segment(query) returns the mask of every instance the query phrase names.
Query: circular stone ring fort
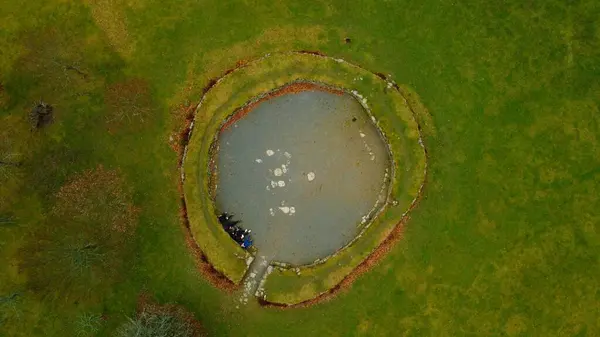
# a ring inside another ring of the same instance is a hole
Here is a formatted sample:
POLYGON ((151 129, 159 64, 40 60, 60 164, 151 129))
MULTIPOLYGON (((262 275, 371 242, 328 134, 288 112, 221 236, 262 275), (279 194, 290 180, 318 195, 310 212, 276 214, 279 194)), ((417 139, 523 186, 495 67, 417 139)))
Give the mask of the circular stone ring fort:
POLYGON ((397 84, 382 74, 376 74, 358 66, 314 52, 272 53, 255 60, 243 63, 213 83, 204 94, 190 125, 181 168, 185 203, 190 232, 206 260, 214 270, 235 284, 243 284, 243 301, 253 294, 264 304, 287 306, 313 303, 335 293, 386 251, 391 240, 398 237, 409 211, 414 207, 422 192, 426 173, 426 153, 414 111, 397 84))

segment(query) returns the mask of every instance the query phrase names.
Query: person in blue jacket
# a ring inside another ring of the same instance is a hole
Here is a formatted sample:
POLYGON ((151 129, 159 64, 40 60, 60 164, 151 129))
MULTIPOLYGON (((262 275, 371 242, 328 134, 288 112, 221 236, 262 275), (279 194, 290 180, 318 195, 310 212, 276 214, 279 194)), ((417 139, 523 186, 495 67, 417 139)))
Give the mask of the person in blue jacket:
POLYGON ((246 249, 250 248, 253 244, 253 242, 249 235, 246 235, 244 238, 242 244, 241 242, 241 247, 245 249, 246 249))

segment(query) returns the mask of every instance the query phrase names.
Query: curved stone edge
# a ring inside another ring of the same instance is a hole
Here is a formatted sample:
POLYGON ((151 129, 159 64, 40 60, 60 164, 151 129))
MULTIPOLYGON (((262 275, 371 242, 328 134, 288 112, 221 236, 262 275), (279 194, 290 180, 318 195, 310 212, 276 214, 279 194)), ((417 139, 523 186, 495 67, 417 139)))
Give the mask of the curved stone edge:
MULTIPOLYGON (((185 146, 183 148, 180 165, 181 178, 180 182, 182 194, 182 207, 185 215, 184 224, 189 234, 195 243, 193 251, 200 252, 202 261, 210 265, 213 272, 208 275, 212 284, 223 289, 235 288, 239 286, 247 269, 246 260, 250 257, 248 253, 233 242, 216 221, 214 214, 214 206, 210 200, 210 182, 201 179, 201 170, 210 166, 209 162, 200 155, 206 151, 206 158, 209 159, 210 148, 206 149, 206 141, 198 140, 197 137, 203 137, 203 130, 195 132, 196 113, 201 107, 207 94, 220 81, 218 80, 211 84, 204 94, 188 127, 185 146), (225 283, 219 282, 214 282, 214 279, 225 279, 230 282, 225 288, 225 283)), ((208 176, 202 173, 202 177, 208 176)))
MULTIPOLYGON (((291 305, 287 303, 286 307, 309 305, 330 297, 354 279, 354 275, 357 275, 364 266, 372 264, 378 252, 388 246, 390 242, 395 242, 403 225, 409 217, 404 217, 400 224, 396 225, 395 229, 381 244, 377 249, 373 252, 348 275, 338 285, 326 292, 320 294, 316 294, 315 298, 291 305)), ((250 62, 239 63, 235 68, 227 70, 221 78, 215 80, 211 80, 205 89, 202 98, 195 111, 194 118, 202 105, 208 92, 216 85, 229 75, 247 66, 261 61, 272 56, 267 54, 250 62)), ((185 163, 189 148, 189 142, 193 134, 194 122, 190 121, 188 128, 183 133, 183 150, 180 157, 181 181, 182 187, 186 178, 185 171, 185 163)), ((243 270, 245 270, 246 263, 240 260, 245 257, 238 255, 242 250, 239 247, 235 246, 239 250, 235 254, 239 266, 241 266, 240 271, 237 275, 217 270, 214 270, 219 278, 224 276, 239 282, 243 276, 243 270)), ((279 55, 310 54, 314 56, 345 63, 349 66, 368 72, 368 70, 352 64, 340 59, 331 58, 315 52, 300 51, 298 52, 287 52, 272 54, 279 55)), ((375 73, 376 76, 386 81, 397 90, 400 91, 399 86, 392 81, 385 79, 384 75, 375 73)), ((416 201, 422 193, 423 183, 417 196, 411 205, 411 209, 416 205, 416 201)), ((185 211, 186 200, 184 191, 182 194, 182 203, 185 211)), ((426 176, 427 162, 425 157, 424 166, 425 172, 423 178, 426 176)), ((420 134, 419 135, 419 142, 426 153, 420 134)), ((276 304, 262 301, 262 305, 278 305, 276 304)), ((203 260, 211 264, 211 259, 204 256, 203 260)), ((193 235, 193 226, 186 226, 193 235)), ((199 246, 197 250, 203 250, 199 246)), ((231 242, 227 237, 226 241, 231 242)))

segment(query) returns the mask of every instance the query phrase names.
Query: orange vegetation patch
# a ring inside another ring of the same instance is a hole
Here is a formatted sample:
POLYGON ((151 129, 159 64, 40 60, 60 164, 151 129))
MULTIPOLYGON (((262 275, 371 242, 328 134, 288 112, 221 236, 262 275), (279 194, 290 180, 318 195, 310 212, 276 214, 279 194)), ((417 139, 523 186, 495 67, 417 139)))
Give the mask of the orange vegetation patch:
MULTIPOLYGON (((189 129, 194 117, 194 111, 196 107, 194 104, 186 103, 182 103, 175 107, 175 111, 172 113, 175 115, 176 123, 179 124, 177 130, 179 130, 176 134, 176 140, 175 137, 169 140, 169 145, 175 152, 179 153, 183 153, 185 146, 188 143, 189 129)), ((184 158, 179 155, 179 159, 180 161, 184 158)), ((178 163, 181 165, 181 162, 178 163)))
POLYGON ((119 171, 105 169, 101 164, 97 168, 84 171, 67 182, 56 194, 56 203, 52 210, 52 214, 60 218, 90 223, 96 223, 102 226, 106 226, 106 230, 113 231, 121 235, 132 235, 136 226, 139 211, 132 203, 133 195, 131 189, 125 188, 125 181, 119 171))
POLYGON ((142 124, 151 117, 152 110, 152 99, 149 84, 144 79, 134 78, 121 82, 115 83, 107 87, 104 99, 107 108, 106 123, 111 133, 122 126, 136 127, 142 124))
MULTIPOLYGON (((178 190, 180 197, 180 219, 187 246, 194 258, 198 270, 201 274, 207 280, 214 286, 227 292, 232 292, 239 287, 211 265, 192 235, 187 214, 187 207, 184 194, 183 180, 178 178, 178 190)), ((188 104, 184 104, 180 106, 180 112, 179 117, 183 117, 183 126, 179 132, 177 142, 172 146, 178 153, 178 167, 182 170, 184 152, 189 140, 190 130, 194 117, 195 106, 188 104)), ((203 96, 218 82, 213 79, 203 88, 203 96)))
POLYGON ((182 227, 185 237, 186 244, 193 256, 196 263, 197 269, 205 279, 209 281, 213 286, 230 293, 239 288, 239 285, 237 285, 230 280, 224 275, 215 269, 209 262, 193 237, 189 225, 189 221, 187 215, 187 210, 185 202, 183 198, 183 188, 180 183, 180 191, 182 195, 180 209, 180 218, 183 225, 182 227))
POLYGON ((197 337, 207 336, 205 330, 201 323, 196 318, 193 314, 182 306, 173 304, 164 304, 162 305, 157 302, 147 293, 141 293, 139 297, 138 296, 137 311, 138 315, 144 312, 155 314, 167 314, 176 318, 186 323, 192 330, 192 336, 197 337))
MULTIPOLYGON (((180 197, 180 217, 181 227, 185 237, 186 244, 190 251, 195 261, 197 269, 205 279, 215 287, 228 292, 232 292, 240 287, 238 286, 211 265, 207 258, 195 240, 191 232, 189 221, 187 214, 187 207, 184 194, 183 181, 178 178, 178 190, 180 197)), ((194 118, 197 105, 187 101, 176 107, 174 113, 175 121, 180 127, 177 135, 177 139, 172 142, 170 146, 178 153, 178 168, 182 170, 184 152, 189 140, 191 126, 194 118)), ((217 83, 217 79, 210 79, 202 89, 201 95, 202 97, 217 83)), ((245 63, 241 63, 228 70, 222 75, 225 76, 236 68, 244 66, 245 63)), ((194 91, 191 86, 185 89, 189 94, 194 91)))
POLYGON ((282 87, 268 93, 258 99, 247 104, 235 112, 232 116, 227 119, 221 128, 220 132, 224 131, 241 119, 263 102, 288 94, 294 94, 306 91, 321 91, 339 95, 343 95, 345 91, 334 88, 325 86, 310 82, 302 81, 295 82, 282 87))
POLYGON ((8 96, 4 87, 2 83, 0 83, 0 108, 4 108, 4 107, 8 106, 8 96))

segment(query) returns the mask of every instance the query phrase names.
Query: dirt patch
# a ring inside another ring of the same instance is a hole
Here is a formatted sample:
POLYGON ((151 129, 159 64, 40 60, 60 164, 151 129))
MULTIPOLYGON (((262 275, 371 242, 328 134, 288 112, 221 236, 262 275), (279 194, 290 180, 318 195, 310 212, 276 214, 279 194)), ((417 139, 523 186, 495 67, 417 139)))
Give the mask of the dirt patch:
POLYGON ((380 72, 375 72, 374 74, 381 79, 385 81, 387 80, 387 76, 384 74, 380 72))
MULTIPOLYGON (((178 131, 173 133, 169 139, 168 143, 172 150, 180 154, 188 140, 188 130, 194 116, 194 112, 196 105, 189 102, 185 102, 178 105, 173 109, 172 113, 177 124, 179 124, 178 131)), ((181 157, 178 159, 182 159, 181 157)))
POLYGON ((147 293, 141 293, 138 298, 137 307, 137 313, 140 314, 144 312, 155 314, 167 314, 173 316, 187 324, 193 330, 192 336, 197 337, 202 337, 207 336, 205 329, 192 313, 180 305, 170 304, 160 304, 153 299, 152 296, 147 293))
POLYGON ((126 16, 115 1, 111 0, 96 0, 92 1, 85 1, 90 8, 93 20, 96 24, 105 34, 110 43, 119 54, 124 57, 128 57, 132 55, 135 49, 135 47, 130 38, 128 33, 126 16))
POLYGON ((307 54, 321 56, 325 57, 326 55, 318 51, 310 50, 301 50, 297 52, 303 54, 307 54))
POLYGON ((142 125, 150 118, 153 111, 152 106, 152 98, 149 85, 145 80, 137 78, 133 78, 122 82, 115 83, 107 87, 104 98, 105 104, 107 108, 107 113, 105 117, 106 124, 110 132, 114 132, 123 127, 136 128, 142 125))

